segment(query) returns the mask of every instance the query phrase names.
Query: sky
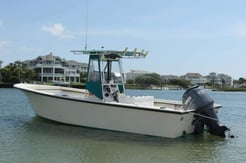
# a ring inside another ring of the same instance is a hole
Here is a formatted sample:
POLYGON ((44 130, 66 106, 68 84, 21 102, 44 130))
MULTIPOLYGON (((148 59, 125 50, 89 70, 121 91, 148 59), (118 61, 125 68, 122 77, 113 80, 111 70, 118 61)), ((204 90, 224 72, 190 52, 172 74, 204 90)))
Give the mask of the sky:
POLYGON ((19 60, 21 61, 33 59, 39 56, 46 55, 51 52, 55 55, 68 60, 75 60, 81 62, 88 62, 88 57, 80 55, 75 55, 69 50, 83 50, 87 41, 88 49, 96 49, 100 50, 102 46, 106 49, 113 50, 124 50, 126 46, 130 51, 136 48, 140 51, 143 49, 148 52, 148 56, 144 59, 138 60, 125 60, 124 69, 127 73, 131 70, 143 70, 158 73, 162 75, 184 75, 187 73, 199 73, 202 75, 207 75, 211 72, 222 73, 230 75, 235 79, 242 77, 246 78, 246 12, 245 8, 246 4, 246 0, 154 0, 150 1, 136 0, 46 0, 39 1, 32 0, 0 0, 0 58, 3 62, 2 67, 19 60))

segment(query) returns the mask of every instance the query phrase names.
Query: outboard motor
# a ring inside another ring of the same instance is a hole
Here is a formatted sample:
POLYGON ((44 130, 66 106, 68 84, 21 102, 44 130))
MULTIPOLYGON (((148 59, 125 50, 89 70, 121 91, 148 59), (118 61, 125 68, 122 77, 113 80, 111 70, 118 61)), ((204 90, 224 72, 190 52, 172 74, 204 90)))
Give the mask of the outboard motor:
POLYGON ((196 114, 195 113, 195 118, 193 122, 195 126, 194 133, 195 134, 200 134, 202 133, 204 128, 204 124, 207 126, 208 130, 211 134, 223 137, 225 137, 225 133, 228 129, 229 132, 229 129, 225 126, 220 126, 218 122, 219 122, 218 118, 213 107, 214 105, 214 101, 208 94, 204 88, 197 86, 195 86, 190 88, 184 93, 182 102, 183 102, 184 109, 188 110, 189 109, 194 110, 196 114))

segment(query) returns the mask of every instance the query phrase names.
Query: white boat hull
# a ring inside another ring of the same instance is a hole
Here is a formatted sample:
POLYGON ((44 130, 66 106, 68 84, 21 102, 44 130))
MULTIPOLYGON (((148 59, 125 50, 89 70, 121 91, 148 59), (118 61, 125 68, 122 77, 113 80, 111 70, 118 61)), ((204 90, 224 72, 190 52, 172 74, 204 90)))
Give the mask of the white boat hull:
POLYGON ((18 84, 14 87, 21 89, 28 97, 36 114, 42 117, 52 120, 64 123, 75 125, 97 128, 141 134, 164 137, 173 138, 179 137, 185 134, 189 134, 193 132, 194 128, 192 124, 193 118, 193 112, 188 112, 174 111, 162 109, 158 109, 151 107, 144 107, 124 104, 116 103, 109 103, 92 101, 76 98, 70 98, 66 96, 60 96, 48 94, 43 93, 42 91, 38 91, 30 89, 26 89, 23 85, 26 84, 18 84))

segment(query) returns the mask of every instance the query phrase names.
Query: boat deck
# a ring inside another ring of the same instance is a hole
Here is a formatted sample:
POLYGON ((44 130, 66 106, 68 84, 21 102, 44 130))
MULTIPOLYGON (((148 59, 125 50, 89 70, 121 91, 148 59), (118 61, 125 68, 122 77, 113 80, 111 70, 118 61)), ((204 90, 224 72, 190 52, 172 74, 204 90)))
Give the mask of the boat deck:
MULTIPOLYGON (((113 101, 109 102, 112 103, 126 105, 134 105, 138 107, 150 108, 157 109, 172 111, 177 112, 189 112, 193 110, 184 110, 183 106, 181 101, 168 100, 160 99, 156 99, 152 96, 128 96, 120 94, 119 97, 119 103, 113 101)), ((49 95, 66 98, 80 100, 85 100, 98 102, 102 102, 103 101, 94 96, 89 94, 87 90, 85 89, 79 89, 67 87, 54 86, 44 85, 32 85, 28 84, 26 88, 27 90, 30 89, 40 93, 43 93, 49 95)), ((221 107, 221 105, 219 105, 215 104, 215 109, 217 109, 221 107)))

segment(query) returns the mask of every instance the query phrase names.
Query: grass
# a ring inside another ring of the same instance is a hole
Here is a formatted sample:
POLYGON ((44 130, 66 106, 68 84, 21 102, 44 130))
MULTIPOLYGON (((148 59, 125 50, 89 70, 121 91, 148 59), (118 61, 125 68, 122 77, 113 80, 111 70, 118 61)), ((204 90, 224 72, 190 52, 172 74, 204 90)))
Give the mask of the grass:
POLYGON ((225 91, 238 92, 246 92, 246 88, 219 88, 215 90, 218 91, 225 91))

